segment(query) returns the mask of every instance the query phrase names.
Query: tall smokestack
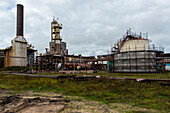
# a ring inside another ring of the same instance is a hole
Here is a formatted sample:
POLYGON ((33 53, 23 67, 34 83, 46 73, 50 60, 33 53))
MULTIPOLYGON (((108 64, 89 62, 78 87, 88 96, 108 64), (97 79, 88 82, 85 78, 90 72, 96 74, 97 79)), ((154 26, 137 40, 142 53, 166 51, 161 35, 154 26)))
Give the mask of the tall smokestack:
POLYGON ((23 32, 24 22, 24 12, 23 9, 24 11, 24 6, 20 4, 17 4, 17 36, 23 36, 23 32))

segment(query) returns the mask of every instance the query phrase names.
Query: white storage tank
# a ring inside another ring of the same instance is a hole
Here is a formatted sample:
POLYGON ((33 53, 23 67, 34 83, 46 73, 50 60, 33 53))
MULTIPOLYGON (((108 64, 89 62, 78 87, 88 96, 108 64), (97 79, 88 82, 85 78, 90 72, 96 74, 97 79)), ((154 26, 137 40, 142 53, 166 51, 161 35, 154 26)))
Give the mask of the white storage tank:
POLYGON ((149 50, 149 40, 147 39, 131 39, 133 40, 128 40, 124 42, 124 43, 120 49, 120 52, 133 51, 140 51, 141 49, 141 51, 145 50, 149 50))

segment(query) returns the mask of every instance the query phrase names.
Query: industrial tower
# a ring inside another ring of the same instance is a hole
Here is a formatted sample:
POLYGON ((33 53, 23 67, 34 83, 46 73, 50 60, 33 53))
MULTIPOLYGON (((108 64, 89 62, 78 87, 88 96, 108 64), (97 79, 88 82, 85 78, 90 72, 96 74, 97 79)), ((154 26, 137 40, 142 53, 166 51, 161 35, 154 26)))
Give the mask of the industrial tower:
POLYGON ((60 24, 57 22, 58 18, 57 20, 53 19, 53 21, 51 23, 51 35, 50 50, 51 55, 52 54, 61 55, 61 43, 62 39, 60 35, 60 31, 62 28, 62 24, 60 24))
POLYGON ((24 6, 20 4, 17 4, 17 31, 16 36, 12 41, 12 47, 7 48, 4 50, 6 55, 5 60, 5 67, 12 66, 27 66, 27 42, 25 38, 24 37, 24 6))

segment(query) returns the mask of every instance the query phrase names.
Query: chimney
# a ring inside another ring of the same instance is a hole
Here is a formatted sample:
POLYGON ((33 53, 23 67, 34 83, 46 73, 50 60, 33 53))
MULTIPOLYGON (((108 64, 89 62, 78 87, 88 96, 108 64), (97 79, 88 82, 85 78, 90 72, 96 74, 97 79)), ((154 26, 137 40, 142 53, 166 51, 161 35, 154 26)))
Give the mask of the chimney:
POLYGON ((23 32, 24 22, 24 13, 23 9, 24 11, 24 6, 20 4, 17 4, 17 34, 15 35, 19 36, 23 36, 23 32))

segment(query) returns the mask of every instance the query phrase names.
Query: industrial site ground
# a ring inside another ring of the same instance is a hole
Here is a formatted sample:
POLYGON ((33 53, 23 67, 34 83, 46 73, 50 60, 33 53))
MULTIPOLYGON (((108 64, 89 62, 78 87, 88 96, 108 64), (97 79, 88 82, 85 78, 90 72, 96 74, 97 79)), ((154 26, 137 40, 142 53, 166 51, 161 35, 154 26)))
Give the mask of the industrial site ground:
MULTIPOLYGON (((23 76, 11 75, 6 75, 0 74, 0 112, 12 112, 27 113, 40 112, 42 113, 53 112, 70 113, 68 112, 95 113, 102 113, 109 112, 117 113, 115 112, 136 113, 145 113, 170 112, 170 90, 169 83, 165 82, 140 82, 124 80, 100 79, 79 80, 69 79, 59 79, 36 77, 23 76)), ((170 79, 170 73, 154 74, 132 74, 110 73, 102 71, 97 73, 93 73, 88 75, 94 75, 120 77, 149 78, 170 79)), ((9 71, 9 70, 5 69, 1 69, 1 73, 5 71, 9 71)), ((77 74, 78 76, 87 75, 86 73, 82 74, 77 74)), ((11 68, 10 71, 14 71, 16 71, 16 69, 11 68)), ((50 75, 55 75, 57 74, 53 74, 47 73, 50 75)), ((61 75, 60 72, 56 75, 61 75)))

